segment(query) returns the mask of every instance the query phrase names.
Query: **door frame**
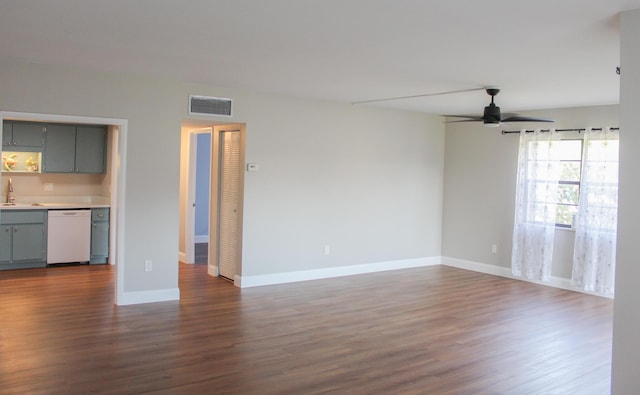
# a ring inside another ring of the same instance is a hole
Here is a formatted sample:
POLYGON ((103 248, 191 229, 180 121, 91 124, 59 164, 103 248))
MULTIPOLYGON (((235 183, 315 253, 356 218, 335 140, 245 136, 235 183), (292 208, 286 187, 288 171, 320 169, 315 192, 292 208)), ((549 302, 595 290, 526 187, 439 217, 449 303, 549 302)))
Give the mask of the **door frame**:
POLYGON ((242 255, 244 192, 245 163, 246 134, 246 124, 242 123, 214 125, 213 128, 211 142, 211 159, 210 204, 209 237, 208 266, 208 274, 217 277, 219 273, 218 248, 219 236, 219 209, 220 205, 219 196, 220 166, 219 166, 221 154, 220 137, 220 133, 226 131, 240 131, 240 163, 238 209, 238 249, 237 254, 239 267, 236 267, 234 281, 234 285, 239 286, 242 272, 242 255))

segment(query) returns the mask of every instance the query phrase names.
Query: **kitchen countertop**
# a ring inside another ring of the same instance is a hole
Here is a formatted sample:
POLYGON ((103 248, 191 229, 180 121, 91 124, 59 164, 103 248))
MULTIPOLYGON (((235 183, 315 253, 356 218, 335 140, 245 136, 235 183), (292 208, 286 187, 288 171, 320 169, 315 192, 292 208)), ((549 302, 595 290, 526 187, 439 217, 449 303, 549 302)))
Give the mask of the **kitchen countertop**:
POLYGON ((108 204, 102 204, 83 202, 71 202, 67 203, 59 202, 54 203, 17 203, 13 204, 1 203, 0 206, 0 210, 34 210, 65 209, 80 209, 103 208, 108 208, 111 206, 108 204))

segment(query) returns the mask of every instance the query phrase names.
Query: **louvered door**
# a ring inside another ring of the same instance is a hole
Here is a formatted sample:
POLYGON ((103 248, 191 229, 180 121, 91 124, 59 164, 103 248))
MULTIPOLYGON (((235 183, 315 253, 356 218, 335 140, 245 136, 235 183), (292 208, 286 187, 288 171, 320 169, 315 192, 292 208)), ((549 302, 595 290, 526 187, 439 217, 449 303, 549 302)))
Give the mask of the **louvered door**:
POLYGON ((220 138, 221 153, 219 166, 219 212, 218 249, 219 275, 233 280, 236 274, 239 254, 239 202, 241 166, 240 161, 240 131, 220 131, 220 138))

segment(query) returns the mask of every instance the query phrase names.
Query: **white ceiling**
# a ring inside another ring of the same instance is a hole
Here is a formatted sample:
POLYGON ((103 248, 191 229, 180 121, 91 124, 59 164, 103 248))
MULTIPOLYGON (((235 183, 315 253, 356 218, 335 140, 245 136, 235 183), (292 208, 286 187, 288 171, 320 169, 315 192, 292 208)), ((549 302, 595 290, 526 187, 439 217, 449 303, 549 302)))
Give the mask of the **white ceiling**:
MULTIPOLYGON (((504 112, 511 111, 618 103, 619 79, 614 70, 619 63, 619 11, 640 8, 640 0, 445 0, 129 0, 0 0, 0 57, 24 59, 33 62, 117 72, 145 73, 160 77, 254 91, 347 102, 494 86, 503 89, 496 100, 504 112)), ((479 113, 489 99, 483 91, 426 98, 390 101, 378 105, 441 114, 479 113)))

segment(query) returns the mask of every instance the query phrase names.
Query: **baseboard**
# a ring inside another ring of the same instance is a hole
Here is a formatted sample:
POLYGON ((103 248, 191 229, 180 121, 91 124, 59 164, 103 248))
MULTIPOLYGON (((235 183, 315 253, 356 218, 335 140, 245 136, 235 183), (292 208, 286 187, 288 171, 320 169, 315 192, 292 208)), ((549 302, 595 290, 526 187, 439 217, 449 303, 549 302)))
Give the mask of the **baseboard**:
POLYGON ((178 301, 180 298, 180 291, 178 287, 173 289, 167 289, 147 291, 124 292, 123 294, 118 296, 117 305, 128 305, 148 303, 170 301, 178 301))
POLYGON ((242 288, 270 285, 337 277, 368 273, 436 265, 441 264, 441 257, 437 256, 435 257, 427 257, 403 260, 389 261, 347 266, 332 267, 328 268, 268 274, 248 276, 235 276, 234 281, 235 286, 242 288))
POLYGON ((219 273, 218 272, 218 267, 214 265, 208 265, 207 271, 209 275, 214 277, 218 277, 219 273))
POLYGON ((209 241, 209 235, 195 235, 194 238, 194 243, 208 243, 209 241))
POLYGON ((443 256, 441 261, 442 265, 473 271, 488 274, 504 277, 515 279, 521 279, 512 275, 510 268, 487 264, 455 258, 443 256))
POLYGON ((533 283, 546 286, 578 292, 602 297, 611 298, 612 297, 592 292, 586 291, 580 288, 573 286, 570 279, 553 276, 552 275, 548 281, 531 280, 521 277, 514 276, 510 268, 487 264, 450 257, 442 257, 442 264, 447 266, 498 276, 533 283))

